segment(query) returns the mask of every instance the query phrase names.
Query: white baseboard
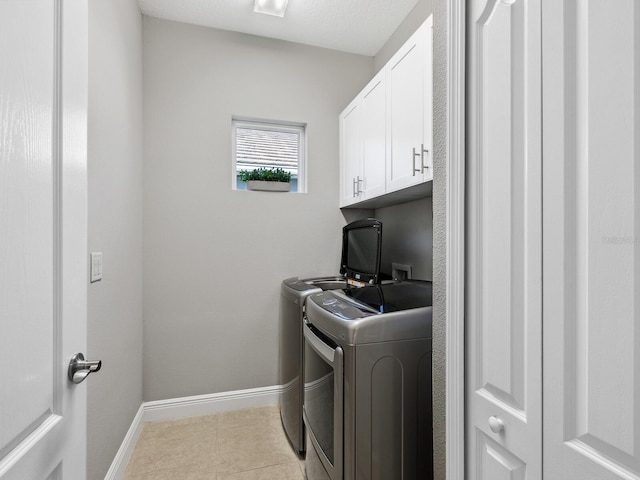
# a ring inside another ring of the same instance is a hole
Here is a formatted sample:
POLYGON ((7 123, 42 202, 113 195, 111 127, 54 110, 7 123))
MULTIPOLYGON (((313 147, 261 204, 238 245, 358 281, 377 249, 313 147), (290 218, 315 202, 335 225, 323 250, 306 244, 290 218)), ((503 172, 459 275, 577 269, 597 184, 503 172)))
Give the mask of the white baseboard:
POLYGON ((172 420, 194 416, 209 415, 229 411, 270 406, 279 404, 282 386, 265 387, 178 398, 147 402, 142 403, 118 451, 104 480, 120 480, 122 477, 144 424, 148 422, 172 420))
POLYGON ((266 387, 218 393, 148 402, 143 403, 144 413, 143 422, 162 421, 196 416, 209 415, 228 411, 269 406, 279 404, 281 386, 266 387))
POLYGON ((105 480, 120 480, 123 475, 143 426, 144 402, 138 410, 113 461, 105 477, 105 480))

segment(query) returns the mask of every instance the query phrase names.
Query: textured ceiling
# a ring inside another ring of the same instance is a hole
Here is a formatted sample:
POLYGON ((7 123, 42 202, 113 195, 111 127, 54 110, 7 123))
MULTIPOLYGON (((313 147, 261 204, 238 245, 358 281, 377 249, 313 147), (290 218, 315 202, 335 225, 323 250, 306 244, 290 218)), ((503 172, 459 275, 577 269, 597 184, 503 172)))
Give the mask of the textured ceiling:
POLYGON ((419 0, 289 0, 285 18, 253 13, 254 0, 138 0, 142 12, 150 16, 182 22, 257 35, 370 56, 375 55, 419 0))

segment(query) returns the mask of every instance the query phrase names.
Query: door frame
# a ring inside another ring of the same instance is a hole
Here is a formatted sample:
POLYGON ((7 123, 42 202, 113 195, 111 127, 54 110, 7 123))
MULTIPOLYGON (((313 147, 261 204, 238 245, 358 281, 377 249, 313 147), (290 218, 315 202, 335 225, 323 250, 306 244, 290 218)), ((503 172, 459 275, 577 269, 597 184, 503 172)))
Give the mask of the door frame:
POLYGON ((446 211, 446 284, 445 288, 446 352, 446 480, 464 480, 465 442, 464 434, 465 426, 465 367, 465 191, 466 107, 465 103, 466 89, 466 9, 464 0, 447 0, 446 36, 447 46, 446 56, 447 72, 446 86, 447 90, 446 175, 446 195, 445 199, 446 211))

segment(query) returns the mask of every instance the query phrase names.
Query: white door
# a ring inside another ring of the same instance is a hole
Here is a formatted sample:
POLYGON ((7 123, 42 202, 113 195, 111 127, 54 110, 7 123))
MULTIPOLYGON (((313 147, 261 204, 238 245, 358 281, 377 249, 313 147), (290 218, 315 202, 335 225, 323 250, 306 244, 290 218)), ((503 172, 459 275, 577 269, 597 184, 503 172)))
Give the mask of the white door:
POLYGON ((0 0, 0 480, 85 479, 86 394, 85 385, 74 385, 67 379, 67 368, 71 355, 84 351, 86 344, 86 161, 87 13, 86 0, 0 0))
POLYGON ((469 63, 467 164, 468 168, 467 211, 467 278, 466 323, 467 338, 466 383, 466 479, 471 480, 540 480, 542 476, 542 431, 541 266, 542 222, 541 185, 540 0, 471 0, 468 13, 469 63))
POLYGON ((425 56, 427 24, 425 22, 390 60, 387 67, 388 146, 386 191, 390 192, 423 182, 423 175, 420 169, 421 155, 421 147, 424 142, 424 94, 425 56))
POLYGON ((361 94, 362 126, 362 195, 364 199, 372 198, 385 194, 386 142, 386 95, 385 72, 381 71, 365 88, 361 94))
POLYGON ((360 200, 359 195, 362 186, 361 171, 362 161, 361 110, 360 105, 362 100, 358 96, 341 114, 339 119, 340 127, 340 147, 341 191, 340 206, 344 206, 352 204, 360 200))
POLYGON ((431 14, 425 22, 426 34, 426 41, 424 51, 424 97, 423 120, 423 141, 422 176, 423 181, 428 181, 433 179, 433 119, 434 115, 433 104, 433 17, 431 14))
POLYGON ((575 0, 571 1, 543 0, 544 184, 544 480, 631 480, 640 478, 640 5, 637 0, 575 0))

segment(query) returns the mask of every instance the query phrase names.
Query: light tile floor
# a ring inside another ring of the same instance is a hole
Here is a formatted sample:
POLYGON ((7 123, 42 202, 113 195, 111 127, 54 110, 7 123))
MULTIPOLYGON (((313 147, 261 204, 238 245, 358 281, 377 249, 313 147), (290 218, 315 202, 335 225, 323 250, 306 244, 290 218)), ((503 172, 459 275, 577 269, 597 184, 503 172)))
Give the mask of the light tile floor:
POLYGON ((305 480, 304 463, 296 455, 285 436, 280 419, 278 406, 273 406, 163 422, 145 423, 122 480, 301 480, 305 480))

